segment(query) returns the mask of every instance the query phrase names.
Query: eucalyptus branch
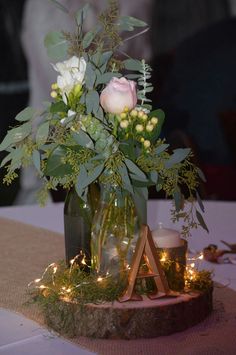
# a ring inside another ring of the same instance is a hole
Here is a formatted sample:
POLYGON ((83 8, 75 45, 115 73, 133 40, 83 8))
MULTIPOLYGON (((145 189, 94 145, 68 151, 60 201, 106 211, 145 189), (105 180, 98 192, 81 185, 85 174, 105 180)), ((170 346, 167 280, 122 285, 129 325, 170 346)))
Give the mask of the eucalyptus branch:
POLYGON ((149 31, 150 28, 148 26, 147 28, 131 36, 124 39, 123 38, 123 42, 126 42, 135 38, 143 34, 144 34, 149 31))
MULTIPOLYGON (((151 102, 151 100, 146 97, 147 93, 150 93, 153 89, 153 87, 151 83, 147 81, 151 78, 151 71, 152 71, 151 67, 147 64, 146 64, 144 58, 141 62, 142 68, 139 72, 140 72, 140 76, 138 79, 138 83, 139 87, 142 87, 142 89, 138 90, 138 97, 141 101, 141 106, 142 106, 147 103, 151 102)), ((152 107, 147 107, 150 108, 152 107)))

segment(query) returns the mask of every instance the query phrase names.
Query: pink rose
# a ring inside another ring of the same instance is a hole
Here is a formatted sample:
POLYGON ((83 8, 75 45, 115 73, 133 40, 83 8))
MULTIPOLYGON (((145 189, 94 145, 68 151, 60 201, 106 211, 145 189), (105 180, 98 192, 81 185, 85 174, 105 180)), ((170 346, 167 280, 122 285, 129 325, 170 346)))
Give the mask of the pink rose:
POLYGON ((113 77, 102 92, 100 96, 100 101, 101 105, 105 111, 111 113, 115 114, 119 114, 123 112, 126 107, 130 110, 136 106, 137 102, 137 97, 136 84, 134 81, 128 80, 124 77, 120 78, 113 77))

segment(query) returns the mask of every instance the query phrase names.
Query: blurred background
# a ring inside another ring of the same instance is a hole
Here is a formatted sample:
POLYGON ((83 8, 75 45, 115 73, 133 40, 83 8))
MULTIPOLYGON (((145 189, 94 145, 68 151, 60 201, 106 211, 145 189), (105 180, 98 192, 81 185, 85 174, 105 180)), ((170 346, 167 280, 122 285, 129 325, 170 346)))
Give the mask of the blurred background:
MULTIPOLYGON (((207 181, 201 189, 202 198, 218 200, 236 200, 236 44, 236 0, 144 0, 120 0, 121 15, 131 15, 144 20, 150 25, 150 31, 144 36, 137 38, 130 47, 128 41, 125 48, 133 57, 144 58, 153 66, 153 82, 156 90, 152 93, 153 107, 161 108, 167 113, 163 133, 172 148, 189 146, 193 149, 196 162, 206 175, 207 181)), ((13 127, 15 115, 27 105, 32 105, 36 108, 40 108, 41 102, 50 99, 50 84, 56 80, 56 74, 52 69, 43 44, 43 37, 51 30, 73 30, 73 20, 61 12, 48 0, 0 0, 1 55, 0 86, 1 123, 0 128, 0 140, 4 137, 9 126, 13 127)), ((0 184, 0 205, 25 204, 36 203, 35 192, 40 188, 40 182, 31 168, 20 172, 19 180, 9 187, 0 184)), ((95 14, 105 5, 106 0, 90 0, 94 7, 94 13, 87 24, 88 28, 94 20, 95 14)), ((61 0, 60 2, 73 11, 83 5, 83 0, 61 0)), ((63 200, 63 193, 52 196, 52 200, 63 200)), ((2 182, 4 171, 0 170, 0 178, 2 182)), ((156 194, 152 192, 150 198, 157 198, 156 194)), ((4 153, 0 157, 2 161, 4 153)))

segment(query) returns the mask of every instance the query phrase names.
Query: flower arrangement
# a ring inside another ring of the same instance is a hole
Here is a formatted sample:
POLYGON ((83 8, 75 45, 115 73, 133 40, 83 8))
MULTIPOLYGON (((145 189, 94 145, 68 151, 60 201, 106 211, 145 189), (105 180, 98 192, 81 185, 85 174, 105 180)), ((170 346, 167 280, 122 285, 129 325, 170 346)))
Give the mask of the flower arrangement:
MULTIPOLYGON (((49 55, 54 62, 53 67, 58 74, 56 82, 51 85, 51 102, 44 102, 44 110, 40 112, 31 107, 26 108, 16 116, 17 126, 9 130, 0 145, 0 150, 8 153, 1 163, 1 168, 5 167, 6 171, 3 183, 10 184, 18 175, 18 169, 33 163, 39 176, 44 182, 44 187, 39 193, 39 202, 45 203, 49 189, 55 190, 60 186, 67 190, 76 191, 80 201, 91 202, 89 192, 94 184, 100 184, 102 196, 104 186, 108 187, 104 195, 108 197, 108 204, 97 207, 90 230, 91 238, 91 265, 87 263, 87 255, 84 251, 67 262, 52 263, 46 268, 41 277, 29 283, 29 289, 34 300, 42 306, 49 325, 65 333, 74 335, 76 324, 74 316, 75 307, 79 306, 82 313, 86 304, 104 302, 117 300, 125 292, 130 267, 138 236, 137 210, 139 217, 145 222, 144 214, 149 187, 155 186, 157 191, 163 191, 167 197, 173 199, 172 217, 174 221, 183 219, 182 235, 187 238, 191 229, 199 225, 208 230, 201 213, 204 209, 198 190, 200 179, 205 180, 202 172, 192 161, 193 154, 189 148, 172 150, 161 135, 161 131, 165 116, 164 112, 160 109, 153 110, 151 99, 147 96, 154 90, 151 81, 151 67, 143 60, 134 59, 120 50, 120 44, 147 31, 147 25, 142 21, 129 16, 119 17, 117 0, 109 0, 108 8, 98 16, 98 24, 87 33, 83 33, 83 24, 90 5, 86 5, 75 13, 76 32, 74 34, 62 32, 50 32, 44 40, 49 55), (125 36, 129 31, 135 31, 134 35, 125 36), (93 272, 87 272, 89 267, 93 272)), ((212 286, 211 273, 194 268, 195 262, 188 265, 176 265, 163 254, 159 260, 167 276, 174 270, 185 268, 181 277, 186 292, 195 290, 211 294, 212 286)), ((148 276, 145 283, 141 277, 135 285, 137 294, 149 294, 156 290, 148 276)), ((70 12, 56 0, 52 0, 65 14, 70 12)), ((143 259, 140 266, 145 272, 148 263, 143 259)), ((178 283, 180 279, 172 275, 173 281, 178 283)), ((201 255, 195 259, 201 259, 201 255)))
MULTIPOLYGON (((0 150, 8 153, 1 163, 1 167, 7 168, 3 183, 10 184, 18 175, 18 170, 22 167, 33 164, 44 183, 44 187, 39 194, 39 200, 43 203, 46 199, 47 191, 61 186, 66 189, 74 186, 78 195, 86 201, 89 185, 96 181, 105 184, 115 184, 135 197, 138 209, 148 197, 148 187, 156 186, 157 191, 163 190, 167 197, 173 198, 175 206, 173 214, 173 220, 181 218, 186 222, 182 232, 187 236, 192 228, 200 224, 203 228, 207 229, 201 214, 195 203, 197 198, 199 207, 204 210, 198 192, 199 178, 204 179, 202 172, 191 162, 192 153, 189 148, 170 151, 169 146, 160 136, 165 116, 161 109, 153 110, 151 101, 147 96, 153 89, 151 82, 151 67, 143 60, 133 59, 119 49, 121 44, 134 36, 122 38, 121 34, 136 30, 134 37, 147 30, 147 25, 142 21, 129 16, 119 17, 117 1, 111 0, 107 9, 98 16, 98 24, 87 33, 83 33, 83 23, 89 9, 88 3, 75 13, 76 30, 75 34, 60 32, 50 32, 44 40, 49 54, 57 63, 52 66, 58 74, 57 81, 51 85, 52 102, 44 102, 45 108, 41 113, 28 106, 14 118, 19 123, 17 127, 10 129, 0 145, 0 150)), ((54 1, 65 13, 70 12, 58 2, 54 1)))

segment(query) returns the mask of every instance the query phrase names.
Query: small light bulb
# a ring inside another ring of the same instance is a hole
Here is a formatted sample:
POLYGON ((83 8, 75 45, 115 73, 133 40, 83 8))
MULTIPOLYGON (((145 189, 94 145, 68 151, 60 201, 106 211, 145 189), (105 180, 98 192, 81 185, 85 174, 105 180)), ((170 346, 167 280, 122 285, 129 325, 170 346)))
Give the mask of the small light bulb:
POLYGON ((81 262, 81 264, 86 265, 87 265, 85 260, 85 256, 84 256, 81 262))
POLYGON ((37 283, 41 281, 41 279, 39 278, 37 279, 35 279, 34 282, 37 283))

